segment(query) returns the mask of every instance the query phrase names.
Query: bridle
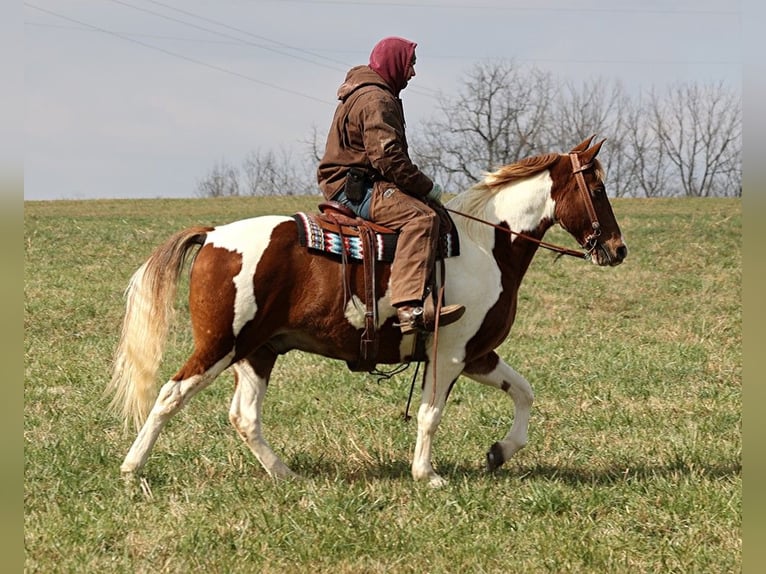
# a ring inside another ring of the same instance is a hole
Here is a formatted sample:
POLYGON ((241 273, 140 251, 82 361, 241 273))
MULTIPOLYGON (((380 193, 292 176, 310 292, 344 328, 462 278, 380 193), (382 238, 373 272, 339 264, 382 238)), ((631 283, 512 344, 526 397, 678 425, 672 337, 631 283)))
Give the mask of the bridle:
POLYGON ((598 239, 601 234, 600 224, 597 217, 590 193, 584 178, 583 172, 593 167, 592 161, 582 166, 576 153, 568 153, 571 163, 576 183, 591 222, 592 233, 588 235, 582 245, 585 252, 571 249, 544 241, 520 232, 514 231, 507 227, 490 222, 463 212, 446 207, 443 208, 450 212, 495 228, 505 233, 519 237, 536 243, 541 247, 562 255, 566 255, 588 260, 598 245, 598 239))
POLYGON ((585 207, 591 220, 592 233, 586 237, 583 247, 587 249, 588 256, 596 248, 598 238, 601 234, 600 224, 598 220, 592 200, 590 192, 585 182, 583 172, 592 167, 593 163, 589 162, 583 166, 580 165, 579 158, 576 153, 568 153, 571 163, 577 186, 582 196, 585 207))

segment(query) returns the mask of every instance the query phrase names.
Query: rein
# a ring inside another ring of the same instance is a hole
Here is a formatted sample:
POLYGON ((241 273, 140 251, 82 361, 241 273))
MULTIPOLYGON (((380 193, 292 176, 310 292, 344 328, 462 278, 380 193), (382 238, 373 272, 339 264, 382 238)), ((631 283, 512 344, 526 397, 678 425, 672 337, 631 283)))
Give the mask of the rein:
POLYGON ((507 227, 502 226, 460 211, 445 207, 447 211, 492 227, 510 235, 514 235, 532 242, 536 243, 541 247, 562 255, 566 255, 588 260, 597 245, 597 240, 601 233, 600 226, 590 194, 584 179, 583 172, 593 166, 591 162, 581 166, 576 152, 569 155, 578 189, 583 197, 583 201, 591 221, 592 233, 586 237, 583 247, 588 250, 584 252, 549 243, 523 233, 514 231, 507 227))
POLYGON ((562 255, 566 255, 576 257, 582 259, 589 259, 591 250, 584 252, 575 250, 549 243, 523 233, 514 231, 507 227, 502 226, 457 210, 445 207, 447 211, 492 227, 510 235, 514 235, 538 244, 539 246, 562 255))

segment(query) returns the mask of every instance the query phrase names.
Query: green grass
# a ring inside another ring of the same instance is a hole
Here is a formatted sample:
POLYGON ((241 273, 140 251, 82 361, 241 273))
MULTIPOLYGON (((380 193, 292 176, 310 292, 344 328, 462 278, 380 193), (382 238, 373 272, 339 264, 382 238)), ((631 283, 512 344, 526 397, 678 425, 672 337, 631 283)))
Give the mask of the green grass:
MULTIPOLYGON (((500 393, 461 378, 453 391, 434 446, 434 463, 450 484, 437 490, 413 482, 408 471, 416 424, 401 421, 412 370, 385 382, 346 370, 345 364, 300 353, 289 354, 277 364, 265 405, 265 436, 304 481, 272 482, 227 422, 233 382, 227 373, 175 417, 161 435, 140 482, 124 484, 118 468, 134 437, 106 407, 105 389, 123 310, 122 293, 132 272, 158 243, 187 224, 218 223, 253 215, 313 209, 317 198, 305 198, 31 202, 25 203, 25 563, 27 572, 737 572, 741 571, 741 218, 739 200, 614 200, 614 206, 631 252, 622 267, 606 270, 539 252, 522 287, 517 322, 499 353, 530 380, 536 393, 528 446, 494 475, 482 471, 485 450, 508 431, 512 418, 511 402, 500 393)), ((191 349, 181 297, 179 321, 171 336, 160 378, 169 378, 191 349)), ((553 230, 546 239, 573 244, 561 231, 553 230)))

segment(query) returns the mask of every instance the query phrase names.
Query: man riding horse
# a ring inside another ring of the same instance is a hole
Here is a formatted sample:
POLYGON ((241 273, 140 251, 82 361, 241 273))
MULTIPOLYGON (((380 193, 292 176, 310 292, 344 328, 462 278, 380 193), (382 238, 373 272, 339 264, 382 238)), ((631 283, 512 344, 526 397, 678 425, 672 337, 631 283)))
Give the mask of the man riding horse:
MULTIPOLYGON (((433 318, 424 317, 424 301, 430 284, 439 235, 439 216, 427 202, 439 202, 442 189, 413 164, 408 154, 403 107, 399 94, 415 75, 415 43, 402 38, 390 37, 379 41, 372 50, 368 65, 355 66, 349 70, 337 93, 339 101, 328 135, 324 154, 317 171, 318 182, 326 199, 341 203, 359 216, 394 230, 399 234, 394 261, 391 270, 391 304, 396 307, 399 325, 403 334, 431 329, 434 323, 433 318)), ((439 324, 443 326, 458 321, 465 311, 463 305, 449 305, 440 307, 439 324)))

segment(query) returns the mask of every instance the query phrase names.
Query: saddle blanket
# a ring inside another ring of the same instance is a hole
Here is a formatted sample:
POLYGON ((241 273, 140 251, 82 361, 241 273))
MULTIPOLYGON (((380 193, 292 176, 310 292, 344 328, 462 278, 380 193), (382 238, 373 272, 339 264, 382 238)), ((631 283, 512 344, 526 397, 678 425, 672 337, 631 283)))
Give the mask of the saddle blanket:
MULTIPOLYGON (((365 256, 362 238, 356 233, 341 233, 334 229, 330 229, 326 226, 322 225, 320 220, 314 215, 303 212, 297 212, 293 217, 297 225, 300 244, 310 250, 327 253, 342 258, 343 254, 354 260, 363 261, 365 256)), ((374 232, 374 248, 376 261, 389 263, 393 262, 398 237, 397 233, 388 233, 374 232)), ((451 231, 441 236, 437 253, 437 257, 444 258, 459 255, 459 246, 458 235, 453 224, 451 231)))

